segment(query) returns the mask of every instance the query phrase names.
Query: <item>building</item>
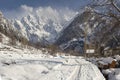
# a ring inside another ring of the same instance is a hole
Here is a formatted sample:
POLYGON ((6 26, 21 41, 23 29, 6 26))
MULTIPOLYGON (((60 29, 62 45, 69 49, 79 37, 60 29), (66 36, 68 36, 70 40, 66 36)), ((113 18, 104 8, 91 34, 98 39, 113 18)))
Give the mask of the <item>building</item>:
POLYGON ((110 57, 106 58, 102 58, 102 59, 98 61, 98 66, 99 68, 104 69, 115 68, 117 65, 117 60, 110 57))

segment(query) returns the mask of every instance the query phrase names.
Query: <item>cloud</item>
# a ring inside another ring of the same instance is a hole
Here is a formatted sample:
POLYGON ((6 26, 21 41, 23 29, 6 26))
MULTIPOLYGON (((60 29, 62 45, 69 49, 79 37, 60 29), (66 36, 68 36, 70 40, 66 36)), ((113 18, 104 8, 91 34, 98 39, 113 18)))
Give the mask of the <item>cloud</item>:
POLYGON ((28 15, 28 13, 32 13, 34 9, 32 9, 34 8, 26 5, 21 5, 18 9, 14 10, 10 10, 4 11, 5 18, 6 17, 9 19, 21 19, 23 17, 28 15))
POLYGON ((33 7, 32 7, 25 5, 21 5, 20 9, 27 12, 33 12, 33 7))
POLYGON ((21 19, 21 18, 26 16, 30 14, 37 15, 38 15, 38 18, 39 16, 42 20, 42 18, 46 20, 46 19, 50 19, 54 21, 60 21, 61 23, 65 21, 65 20, 68 21, 72 18, 77 14, 77 12, 66 7, 64 8, 58 8, 60 9, 56 8, 53 8, 49 6, 45 7, 40 7, 34 8, 30 6, 25 5, 21 5, 17 10, 7 11, 5 12, 5 16, 10 19, 21 19))
POLYGON ((61 9, 56 9, 49 6, 47 7, 40 7, 35 9, 37 10, 34 11, 36 15, 37 15, 44 20, 45 18, 45 20, 50 19, 55 22, 61 21, 60 22, 68 21, 76 15, 76 12, 67 8, 61 9))

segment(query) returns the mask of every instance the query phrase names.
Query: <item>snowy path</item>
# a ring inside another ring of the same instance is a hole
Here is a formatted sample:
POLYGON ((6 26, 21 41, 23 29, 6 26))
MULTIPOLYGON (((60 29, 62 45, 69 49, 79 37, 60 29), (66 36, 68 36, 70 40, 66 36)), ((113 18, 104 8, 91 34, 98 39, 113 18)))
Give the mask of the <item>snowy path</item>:
POLYGON ((25 59, 15 59, 11 60, 13 59, 7 60, 1 60, 0 70, 0 74, 2 78, 2 80, 104 80, 103 76, 101 74, 94 65, 88 62, 83 59, 77 58, 79 59, 70 58, 72 59, 68 58, 48 58, 46 59, 33 60, 25 59), (97 71, 97 73, 93 70, 96 69, 97 71), (98 74, 100 75, 97 75, 98 74))

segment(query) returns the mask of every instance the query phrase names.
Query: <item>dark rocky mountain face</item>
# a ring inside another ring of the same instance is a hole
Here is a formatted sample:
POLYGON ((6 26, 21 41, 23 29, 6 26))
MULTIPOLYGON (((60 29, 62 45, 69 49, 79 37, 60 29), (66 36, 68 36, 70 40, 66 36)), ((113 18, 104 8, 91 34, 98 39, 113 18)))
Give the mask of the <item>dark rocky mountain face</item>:
POLYGON ((64 29, 61 33, 61 35, 58 39, 55 44, 58 45, 60 45, 61 46, 63 50, 76 50, 77 48, 77 52, 82 50, 79 50, 78 49, 79 46, 79 49, 81 49, 81 46, 83 50, 83 45, 82 47, 80 42, 83 41, 82 45, 83 43, 84 45, 85 33, 87 33, 87 42, 90 41, 90 36, 92 36, 95 28, 96 26, 97 21, 98 17, 97 14, 95 17, 95 14, 88 10, 85 11, 81 14, 78 14, 70 24, 69 26, 64 29), (76 39, 75 41, 73 40, 76 39))
POLYGON ((119 43, 119 39, 118 36, 120 36, 120 25, 117 25, 117 22, 113 19, 109 19, 108 17, 104 17, 98 14, 94 13, 94 10, 92 13, 92 10, 85 10, 82 14, 78 14, 70 24, 61 32, 61 36, 58 39, 55 44, 59 46, 63 50, 73 50, 82 53, 80 52, 83 48, 84 50, 84 46, 82 46, 78 43, 82 41, 83 41, 83 45, 84 44, 85 36, 86 33, 86 40, 87 40, 86 42, 90 44, 95 44, 99 45, 104 44, 107 46, 109 43, 109 46, 114 44, 113 42, 117 41, 117 43, 119 43))
POLYGON ((84 32, 82 28, 83 27, 85 22, 90 18, 93 16, 88 12, 83 12, 83 13, 78 15, 70 24, 69 26, 64 29, 61 33, 61 35, 56 42, 57 45, 59 45, 63 43, 65 43, 73 39, 74 38, 79 38, 83 36, 84 34, 84 32), (83 26, 80 25, 84 24, 83 25, 83 26))

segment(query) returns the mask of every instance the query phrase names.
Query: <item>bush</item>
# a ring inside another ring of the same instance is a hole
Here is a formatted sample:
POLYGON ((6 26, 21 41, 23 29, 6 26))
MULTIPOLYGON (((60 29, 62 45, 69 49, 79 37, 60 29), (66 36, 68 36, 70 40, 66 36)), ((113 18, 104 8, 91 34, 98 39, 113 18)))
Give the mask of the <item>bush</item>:
POLYGON ((1 34, 0 35, 0 42, 2 42, 2 38, 3 38, 1 34))
POLYGON ((53 55, 60 51, 59 47, 53 44, 50 45, 49 46, 48 44, 47 49, 49 49, 50 54, 53 55))

